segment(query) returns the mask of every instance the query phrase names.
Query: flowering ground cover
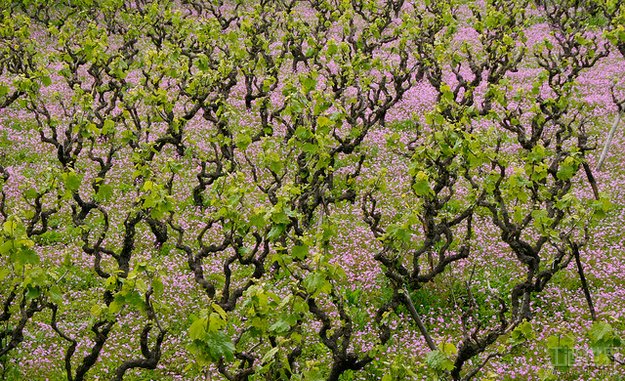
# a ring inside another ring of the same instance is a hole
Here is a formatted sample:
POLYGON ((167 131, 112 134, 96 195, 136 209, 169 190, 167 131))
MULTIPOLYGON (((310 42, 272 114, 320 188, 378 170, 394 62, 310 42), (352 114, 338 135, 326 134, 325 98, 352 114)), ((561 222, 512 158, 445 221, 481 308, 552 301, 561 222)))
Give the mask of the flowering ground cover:
POLYGON ((625 5, 612 0, 361 1, 327 0, 225 1, 0 1, 0 378, 8 380, 85 380, 619 380, 625 368, 620 336, 625 332, 623 262, 624 119, 616 129, 602 170, 598 169, 599 156, 613 124, 625 110, 625 5))

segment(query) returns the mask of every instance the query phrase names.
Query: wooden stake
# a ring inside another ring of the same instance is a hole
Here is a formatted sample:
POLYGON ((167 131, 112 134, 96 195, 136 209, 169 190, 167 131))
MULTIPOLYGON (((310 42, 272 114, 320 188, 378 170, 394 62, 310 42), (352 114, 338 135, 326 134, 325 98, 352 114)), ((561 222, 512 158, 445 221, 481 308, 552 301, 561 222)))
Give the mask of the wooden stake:
POLYGON ((619 123, 621 118, 622 112, 619 111, 617 114, 611 129, 609 133, 608 137, 602 152, 601 156, 597 165, 597 170, 601 171, 601 168, 605 160, 610 146, 613 139, 614 134, 619 123))

